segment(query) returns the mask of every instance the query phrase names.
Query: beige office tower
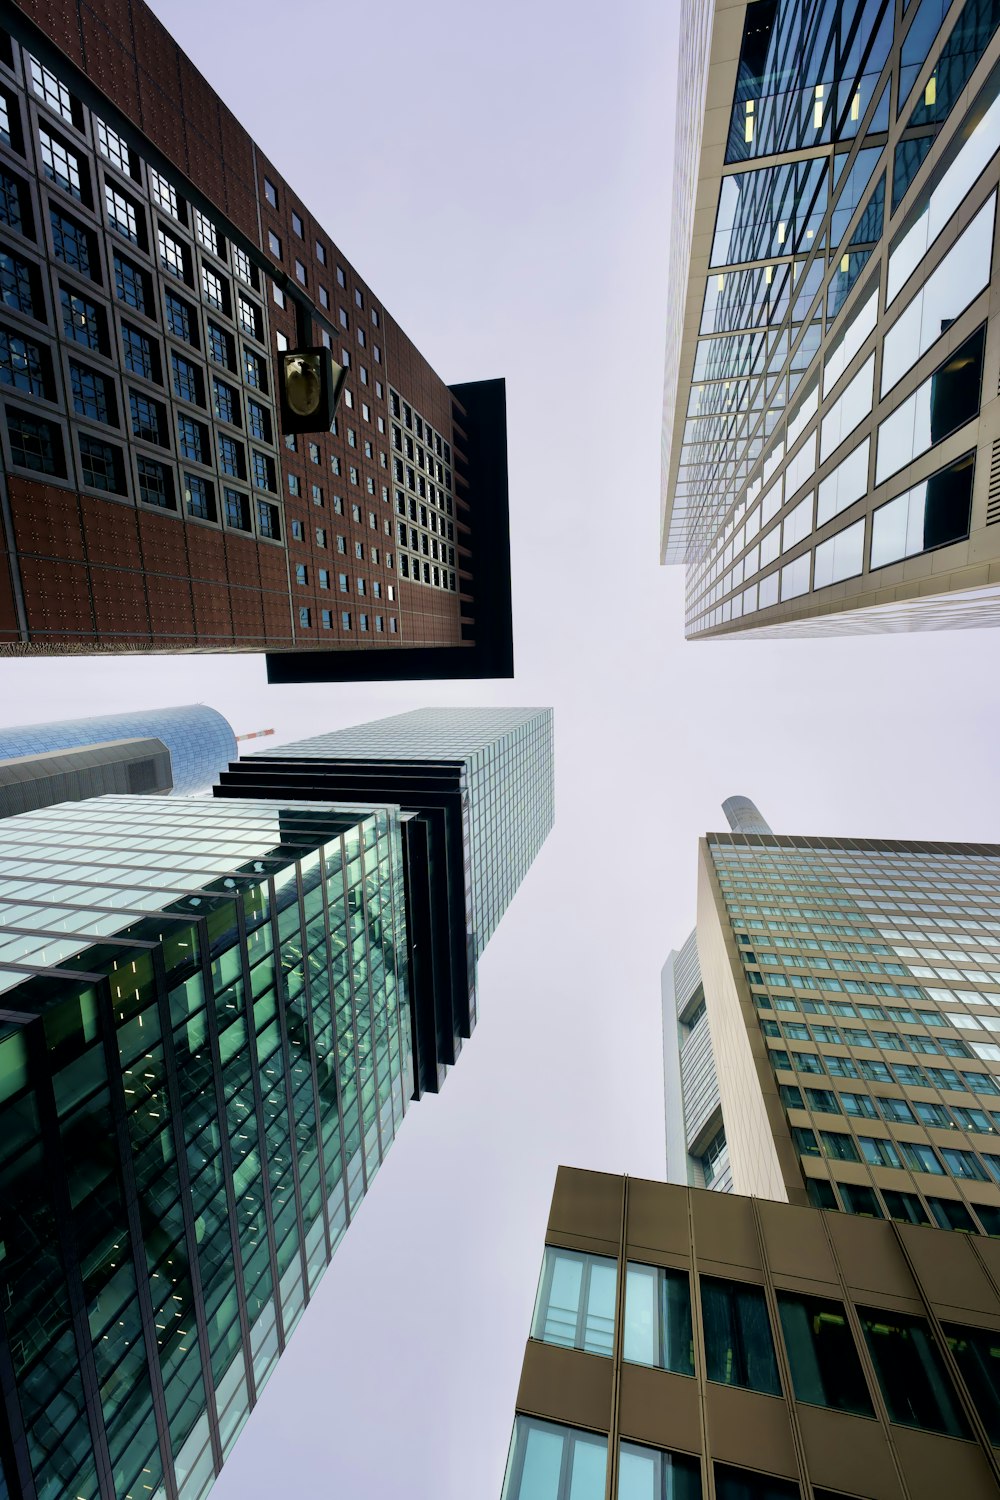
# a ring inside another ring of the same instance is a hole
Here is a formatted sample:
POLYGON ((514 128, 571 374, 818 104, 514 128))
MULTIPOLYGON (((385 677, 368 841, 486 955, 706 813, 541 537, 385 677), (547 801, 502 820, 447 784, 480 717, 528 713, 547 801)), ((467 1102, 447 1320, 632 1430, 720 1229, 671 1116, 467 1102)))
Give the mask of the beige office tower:
POLYGON ((990 0, 829 0, 682 0, 663 430, 662 561, 687 565, 687 636, 817 634, 1000 623, 1000 306, 992 279, 1000 172, 1000 9, 990 0))

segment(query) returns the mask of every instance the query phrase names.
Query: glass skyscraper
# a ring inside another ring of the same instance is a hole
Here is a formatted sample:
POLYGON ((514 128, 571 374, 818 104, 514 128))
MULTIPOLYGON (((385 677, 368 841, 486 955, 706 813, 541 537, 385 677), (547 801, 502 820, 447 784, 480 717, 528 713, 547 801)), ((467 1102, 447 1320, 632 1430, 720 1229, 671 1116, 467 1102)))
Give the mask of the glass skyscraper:
POLYGON ((0 1493, 25 1500, 194 1500, 208 1491, 394 1137, 412 1091, 412 1050, 398 809, 110 797, 14 817, 0 824, 0 1281, 2 1285, 0 1493))
POLYGON ((1000 9, 994 0, 833 0, 687 1, 682 5, 663 436, 662 561, 685 564, 687 636, 806 634, 1000 623, 1000 506, 995 453, 1000 431, 992 269, 1000 163, 1000 81, 994 52, 1000 9))
POLYGON ((0 1492, 8 1500, 199 1500, 208 1492, 388 1150, 411 1099, 437 1086, 475 1022, 476 908, 491 931, 552 821, 551 713, 444 716, 409 715, 411 760, 335 761, 301 746, 235 763, 214 799, 104 797, 7 818, 0 826, 0 1492))
POLYGON ((159 739, 169 750, 174 793, 181 796, 197 794, 210 788, 223 768, 236 754, 236 737, 223 715, 207 705, 198 704, 0 728, 0 762, 81 747, 94 747, 111 742, 139 739, 159 739))
POLYGON ((222 777, 216 794, 348 801, 383 800, 400 806, 408 921, 413 941, 411 972, 417 1092, 438 1089, 476 1023, 478 1009, 476 975, 478 960, 554 821, 552 710, 513 709, 423 709, 268 750, 239 760, 222 777))

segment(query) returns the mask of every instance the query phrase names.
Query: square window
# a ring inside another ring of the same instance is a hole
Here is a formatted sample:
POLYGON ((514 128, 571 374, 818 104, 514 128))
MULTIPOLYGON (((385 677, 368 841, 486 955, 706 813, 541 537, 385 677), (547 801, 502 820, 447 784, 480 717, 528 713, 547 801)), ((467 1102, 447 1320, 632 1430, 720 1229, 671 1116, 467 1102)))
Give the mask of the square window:
POLYGON ((113 394, 108 380, 97 371, 70 361, 69 367, 74 411, 79 415, 99 422, 112 423, 117 419, 113 394))
POLYGON ((59 429, 48 421, 8 407, 6 411, 12 458, 13 464, 36 472, 65 477, 65 465, 59 429))
POLYGON ((199 405, 203 405, 202 384, 202 374, 199 368, 175 351, 171 350, 170 355, 173 390, 178 399, 189 401, 199 405))
POLYGON ((140 392, 129 391, 129 397, 132 433, 135 438, 166 447, 167 420, 165 407, 140 392))
MULTIPOLYGON (((159 354, 151 338, 140 331, 123 322, 121 326, 124 367, 131 373, 149 380, 159 381, 159 354)), ((90 347, 99 347, 95 343, 90 347)), ((72 299, 78 301, 83 299, 72 299)))
POLYGON ((83 483, 90 487, 114 493, 126 493, 122 452, 115 446, 80 433, 79 442, 83 483))
POLYGON ((64 337, 86 347, 104 352, 106 348, 106 334, 103 310, 80 293, 60 285, 60 297, 64 337))
POLYGON ((0 381, 34 395, 45 397, 47 393, 46 373, 49 367, 47 353, 44 357, 39 346, 6 330, 0 330, 0 381))
POLYGON ((96 247, 89 231, 72 219, 59 213, 56 209, 50 209, 50 221, 52 230, 53 250, 56 257, 89 278, 94 279, 93 267, 97 261, 96 247))

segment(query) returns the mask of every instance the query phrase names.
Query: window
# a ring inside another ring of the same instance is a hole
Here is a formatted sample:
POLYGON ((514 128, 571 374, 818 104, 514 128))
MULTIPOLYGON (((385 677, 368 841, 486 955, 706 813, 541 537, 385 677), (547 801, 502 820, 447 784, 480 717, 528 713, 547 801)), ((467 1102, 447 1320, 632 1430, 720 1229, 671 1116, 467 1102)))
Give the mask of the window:
POLYGON ((184 414, 177 414, 178 450, 181 456, 199 462, 205 462, 204 430, 200 424, 184 414))
POLYGON ((81 199, 83 195, 80 158, 57 137, 40 126, 39 131, 40 153, 43 175, 76 198, 81 199))
POLYGON ((603 1500, 606 1485, 607 1463, 607 1437, 517 1414, 501 1500, 603 1500))
POLYGON ((256 353, 244 347, 243 356, 244 378, 247 385, 266 393, 267 387, 264 361, 256 353))
POLYGON ((345 273, 342 267, 337 266, 336 271, 336 277, 339 286, 346 287, 346 282, 345 273))
POLYGON ((224 488, 225 521, 229 527, 249 532, 251 528, 249 504, 248 498, 233 488, 224 488))
POLYGON ((234 245, 232 249, 233 261, 233 267, 237 277, 247 285, 256 286, 256 275, 249 258, 245 251, 234 245))
POLYGON ((707 1374, 709 1380, 780 1396, 780 1384, 764 1294, 760 1286, 701 1277, 701 1289, 707 1374))
POLYGON ((295 259, 294 268, 296 277, 302 285, 306 285, 307 281, 307 274, 305 266, 299 259, 295 259))
POLYGON ((323 495, 321 487, 315 484, 311 484, 311 493, 312 503, 319 507, 323 507, 323 495))
POLYGON ((218 232, 215 225, 200 210, 194 208, 194 220, 195 236, 199 243, 204 248, 214 255, 219 256, 218 232))
POLYGON ((214 362, 231 370, 235 368, 235 358, 232 338, 227 332, 211 321, 207 322, 207 349, 208 357, 214 362))
POLYGON ((342 611, 341 620, 342 629, 347 630, 351 630, 351 615, 349 611, 342 611))
POLYGON ((170 355, 173 391, 179 399, 202 405, 202 374, 199 368, 172 349, 170 355))
POLYGON ((168 330, 173 336, 196 346, 196 315, 194 309, 170 291, 164 291, 165 317, 168 330))
POLYGON ((280 541, 280 530, 278 516, 278 507, 268 502, 257 499, 258 531, 260 536, 280 541))
POLYGON ((56 257, 88 278, 97 279, 92 268, 98 264, 90 233, 78 222, 50 208, 50 222, 52 231, 53 251, 56 257))
MULTIPOLYGON (((140 331, 123 322, 121 328, 122 338, 123 360, 126 369, 131 373, 151 381, 160 379, 159 360, 159 351, 151 339, 140 331)), ((96 319, 96 309, 92 309, 94 313, 96 319)), ((79 302, 83 299, 73 299, 79 302)), ((90 347, 97 347, 96 343, 90 347)))
POLYGON ((968 1436, 966 1424, 945 1369, 941 1355, 929 1327, 923 1319, 899 1313, 859 1308, 858 1313, 868 1348, 891 1421, 925 1430, 960 1437, 968 1436))
POLYGON ((164 269, 181 280, 189 280, 185 262, 185 251, 181 242, 172 235, 166 232, 161 226, 157 226, 157 244, 159 260, 164 269))
POLYGON ((105 200, 107 220, 110 228, 133 243, 140 244, 140 211, 134 203, 110 183, 105 183, 105 200))
POLYGON ((273 230, 268 230, 268 244, 271 252, 276 258, 281 259, 281 243, 277 234, 273 230))
POLYGON ((984 324, 878 426, 875 484, 879 484, 978 414, 985 343, 984 324))
POLYGON ((178 196, 175 188, 160 174, 151 168, 148 170, 150 194, 155 204, 174 219, 179 219, 178 204, 178 196))
POLYGON ((291 521, 291 535, 294 540, 300 541, 304 540, 304 530, 302 522, 296 518, 291 521))
POLYGON ((306 586, 308 583, 308 570, 306 564, 297 564, 295 567, 296 581, 299 586, 306 586))
POLYGON ((856 1347, 841 1303, 779 1291, 777 1295, 782 1329, 791 1369, 793 1389, 797 1400, 866 1416, 875 1416, 856 1347))
POLYGON ((248 398, 247 405, 248 428, 252 436, 262 441, 270 443, 272 437, 271 421, 269 412, 260 403, 248 398))
POLYGON ((272 207, 278 208, 278 199, 277 190, 274 184, 265 176, 263 180, 265 199, 272 207))
POLYGON ((245 458, 242 444, 225 433, 217 433, 217 440, 219 469, 223 473, 234 477, 245 478, 245 458))
POLYGON ((275 478, 273 461, 265 454, 252 449, 252 460, 253 480, 255 487, 275 491, 275 478))
POLYGON ((238 392, 218 377, 213 375, 212 379, 213 395, 213 407, 217 420, 234 425, 239 425, 239 401, 238 392))
POLYGON ((34 267, 14 256, 5 250, 0 250, 0 296, 4 304, 30 316, 34 316, 37 290, 37 273, 34 267))
POLYGON ((861 1150, 862 1158, 870 1165, 898 1168, 901 1164, 894 1145, 888 1139, 877 1137, 858 1136, 858 1144, 861 1150))
POLYGON ((327 544, 326 532, 324 528, 315 528, 315 536, 316 546, 320 548, 326 548, 327 544))
POLYGON ((38 396, 46 396, 45 368, 43 364, 43 356, 39 347, 23 338, 5 330, 0 330, 0 382, 38 396))
POLYGON ((915 1194, 892 1191, 882 1188, 882 1195, 889 1217, 897 1221, 925 1225, 929 1222, 920 1198, 915 1194))
POLYGON ((367 633, 369 624, 367 613, 361 613, 359 616, 359 630, 367 633))
POLYGON ((332 629, 332 624, 333 612, 328 609, 321 609, 321 624, 323 629, 332 629))
POLYGON ((210 267, 203 265, 201 269, 203 298, 207 304, 221 311, 226 311, 225 291, 223 279, 210 267))
POLYGON ((186 507, 188 514, 199 519, 210 520, 215 519, 213 490, 211 484, 201 477, 185 472, 183 478, 186 507))
POLYGON ((279 287, 277 283, 272 283, 272 297, 276 306, 282 309, 286 308, 286 296, 284 291, 279 287))
POLYGON ((928 1195, 927 1202, 934 1222, 939 1228, 972 1234, 977 1232, 977 1227, 966 1207, 961 1201, 949 1199, 939 1199, 928 1195))
POLYGON ((324 286, 319 285, 318 290, 320 303, 323 308, 329 310, 329 292, 324 286))
POLYGON ((545 1249, 531 1332, 532 1337, 553 1344, 609 1356, 613 1353, 613 1342, 617 1262, 612 1259, 549 1246, 545 1249))
POLYGON ((310 608, 306 606, 301 606, 298 611, 299 617, 299 625, 303 628, 311 628, 311 612, 310 608))
POLYGON ((619 1448, 618 1500, 701 1500, 702 1494, 699 1459, 692 1456, 662 1451, 622 1441, 619 1448))
POLYGON ((165 446, 167 425, 165 407, 140 392, 130 391, 129 396, 131 423, 133 436, 138 439, 165 446))
POLYGON ((325 569, 319 569, 317 575, 317 581, 319 589, 324 590, 329 589, 329 571, 325 569))
POLYGON ((53 423, 7 406, 6 413, 12 460, 15 465, 37 472, 65 477, 65 467, 59 430, 53 423))
POLYGON ((29 64, 32 87, 34 92, 53 110, 69 123, 75 123, 73 103, 69 90, 50 69, 44 66, 32 56, 28 55, 27 60, 29 64))
POLYGON ((288 492, 291 496, 299 496, 300 492, 300 481, 298 476, 293 473, 288 473, 286 477, 288 492))
POLYGON ((259 340, 261 339, 261 315, 258 306, 239 293, 237 299, 238 320, 242 330, 251 336, 259 340))
POLYGON ((944 1170, 933 1149, 928 1145, 899 1141, 898 1146, 905 1165, 915 1172, 926 1172, 942 1176, 944 1170))
POLYGON ((990 1330, 945 1324, 943 1330, 978 1414, 983 1422, 992 1443, 1000 1447, 1000 1334, 990 1330))
POLYGON ((83 483, 90 487, 115 493, 126 493, 126 488, 121 450, 116 447, 80 433, 79 442, 83 483))
MULTIPOLYGON (((755 1472, 741 1470, 717 1463, 713 1466, 714 1472, 716 1500, 800 1500, 800 1487, 791 1481, 755 1472)), ((819 1500, 821 1492, 814 1489, 814 1496, 819 1500)))
POLYGON ((941 1155, 949 1171, 954 1177, 967 1180, 988 1181, 989 1176, 974 1152, 965 1150, 941 1148, 941 1155))
POLYGON ((872 522, 871 568, 875 569, 934 548, 966 538, 969 534, 975 461, 975 453, 970 453, 874 511, 872 522))
POLYGON ((303 221, 300 215, 293 209, 291 213, 292 230, 298 238, 303 238, 304 230, 303 221))
POLYGON ((70 361, 70 374, 74 411, 79 415, 101 422, 113 422, 116 418, 113 396, 108 380, 101 374, 89 368, 70 361))
POLYGON ((140 501, 165 509, 174 509, 173 486, 171 474, 163 464, 139 454, 136 460, 140 501))

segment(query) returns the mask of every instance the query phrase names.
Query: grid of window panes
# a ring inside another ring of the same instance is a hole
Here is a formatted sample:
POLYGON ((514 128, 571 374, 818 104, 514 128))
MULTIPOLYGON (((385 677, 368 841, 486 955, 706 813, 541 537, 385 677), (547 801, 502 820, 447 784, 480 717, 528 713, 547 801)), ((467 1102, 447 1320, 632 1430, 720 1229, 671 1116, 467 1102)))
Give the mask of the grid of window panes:
POLYGON ((1 409, 11 465, 177 514, 277 540, 283 539, 267 310, 258 272, 245 255, 117 130, 86 108, 50 68, 13 44, 9 58, 0 54, 0 90, 7 106, 8 128, 0 131, 0 385, 1 409))
MULTIPOLYGON (((855 1291, 850 1307, 839 1297, 777 1287, 772 1314, 762 1283, 697 1273, 700 1317, 695 1313, 691 1269, 626 1262, 623 1324, 617 1341, 613 1317, 597 1348, 588 1342, 595 1274, 613 1300, 619 1266, 617 1259, 549 1245, 546 1250, 531 1337, 590 1355, 615 1355, 625 1362, 772 1397, 960 1439, 972 1438, 967 1410, 976 1410, 992 1443, 1000 1443, 1000 1342, 994 1329, 944 1322, 939 1331, 925 1316, 874 1307, 855 1291), (792 1382, 789 1390, 779 1372, 778 1349, 782 1350, 792 1382), (958 1367, 950 1370, 942 1353, 944 1342, 958 1367)), ((504 1490, 505 1500, 604 1500, 609 1436, 520 1414, 516 1419, 504 1490)), ((618 1494, 628 1500, 701 1500, 702 1459, 698 1452, 669 1452, 622 1438, 618 1445, 618 1494)), ((794 1482, 715 1463, 715 1494, 739 1500, 798 1500, 800 1489, 794 1482)))
POLYGON ((840 597, 822 591, 894 564, 969 537, 995 223, 1000 139, 1000 81, 979 69, 1000 21, 1000 9, 974 0, 932 0, 898 9, 901 50, 893 51, 896 8, 886 0, 819 6, 806 0, 754 0, 750 3, 707 272, 693 277, 686 295, 700 322, 675 482, 667 560, 687 562, 686 629, 690 635, 745 621, 764 626, 772 607, 818 593, 817 605, 840 597), (908 192, 958 101, 969 112, 939 157, 908 192), (915 389, 903 379, 917 364, 926 374, 915 389), (793 149, 810 155, 778 163, 773 156, 793 149), (917 77, 932 56, 937 62, 918 90, 917 77), (895 478, 917 461, 917 480, 895 478), (889 108, 895 68, 897 108, 889 108))
POLYGON ((711 856, 808 1191, 818 1206, 1000 1235, 1000 851, 986 846, 931 846, 710 836, 711 856))
POLYGON ((399 393, 390 387, 389 393, 394 507, 399 577, 425 584, 457 592, 457 566, 451 445, 399 393))
POLYGON ((385 760, 462 760, 464 767, 465 848, 467 917, 476 959, 480 956, 555 820, 552 710, 494 709, 421 709, 261 752, 263 756, 328 755, 333 758, 385 760))
POLYGON ((6 1025, 0 1043, 0 1159, 5 1201, 4 1315, 25 1454, 41 1498, 165 1499, 164 1472, 173 1472, 180 1500, 204 1496, 248 1416, 402 1121, 412 1077, 399 828, 396 811, 231 802, 162 802, 139 811, 131 798, 105 798, 8 820, 0 830, 0 923, 5 1007, 41 1019, 43 1047, 31 1044, 32 1028, 6 1025), (107 1440, 114 1475, 99 1486, 83 1390, 97 1378, 90 1416, 107 1440), (88 1311, 75 1336, 67 1310, 73 1298, 88 1311), (71 1248, 69 1284, 58 1251, 60 1239, 71 1248), (57 1119, 58 1136, 42 1136, 39 1119, 57 1119), (156 1432, 155 1409, 166 1411, 167 1434, 156 1432))

